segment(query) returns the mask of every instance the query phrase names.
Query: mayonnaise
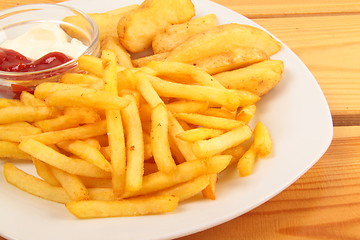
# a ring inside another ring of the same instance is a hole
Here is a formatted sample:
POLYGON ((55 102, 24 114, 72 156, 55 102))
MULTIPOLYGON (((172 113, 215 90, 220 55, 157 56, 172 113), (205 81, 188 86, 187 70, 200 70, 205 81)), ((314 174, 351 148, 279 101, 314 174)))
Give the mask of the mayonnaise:
POLYGON ((9 39, 0 44, 0 47, 14 50, 20 53, 30 59, 34 59, 35 60, 40 58, 48 53, 56 51, 61 52, 70 57, 75 59, 76 58, 83 54, 87 47, 80 41, 67 35, 57 24, 51 23, 42 23, 28 30, 28 31, 14 39, 9 39))

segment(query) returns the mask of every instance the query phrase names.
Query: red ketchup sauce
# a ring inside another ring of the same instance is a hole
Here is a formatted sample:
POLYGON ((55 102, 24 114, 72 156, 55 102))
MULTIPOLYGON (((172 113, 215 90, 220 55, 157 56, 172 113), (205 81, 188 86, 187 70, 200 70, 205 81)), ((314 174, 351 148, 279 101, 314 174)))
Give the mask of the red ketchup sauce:
MULTIPOLYGON (((32 60, 27 58, 18 52, 10 49, 0 48, 0 71, 11 72, 31 72, 44 70, 52 68, 63 64, 73 59, 72 58, 60 52, 51 52, 36 60, 32 60)), ((7 87, 0 87, 0 92, 4 95, 9 98, 18 98, 22 91, 34 92, 32 91, 34 90, 17 84, 12 84, 10 89, 7 87)))
POLYGON ((0 48, 0 70, 10 72, 30 72, 43 70, 55 67, 63 64, 73 59, 60 52, 51 52, 45 55, 39 59, 33 61, 27 58, 21 54, 13 50, 9 49, 0 48))

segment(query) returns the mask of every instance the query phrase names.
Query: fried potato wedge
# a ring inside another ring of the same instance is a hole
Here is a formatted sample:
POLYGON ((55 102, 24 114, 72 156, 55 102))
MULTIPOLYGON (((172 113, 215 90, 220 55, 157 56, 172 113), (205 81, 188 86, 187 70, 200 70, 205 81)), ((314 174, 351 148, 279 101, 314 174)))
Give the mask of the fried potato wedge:
POLYGON ((267 60, 262 62, 251 65, 247 67, 231 71, 220 73, 213 76, 227 88, 233 89, 246 90, 256 94, 256 95, 261 96, 268 92, 278 84, 282 77, 284 69, 284 63, 280 60, 267 60))
MULTIPOLYGON (((106 37, 111 36, 117 37, 117 24, 120 19, 127 13, 139 7, 136 3, 125 7, 123 7, 106 12, 102 13, 87 13, 96 23, 98 27, 99 31, 99 37, 100 41, 106 37)), ((74 26, 64 25, 62 27, 66 33, 72 37, 75 37, 81 39, 82 34, 80 32, 77 27, 81 28, 85 28, 88 24, 85 19, 78 16, 68 16, 62 20, 74 26)))
MULTIPOLYGON (((169 54, 168 52, 164 52, 164 53, 155 54, 138 58, 137 59, 133 59, 132 62, 135 67, 142 67, 146 65, 148 63, 152 61, 165 61, 165 60, 169 54)), ((1 105, 1 101, 0 103, 1 105)))
POLYGON ((118 24, 117 30, 120 41, 127 50, 134 53, 136 52, 140 52, 150 47, 153 39, 156 34, 163 31, 168 26, 172 24, 177 24, 185 22, 192 18, 195 14, 195 10, 194 6, 190 0, 145 0, 138 8, 121 18, 118 24))
POLYGON ((241 47, 228 51, 223 52, 219 54, 208 57, 201 59, 195 60, 192 64, 197 67, 205 71, 211 75, 244 67, 259 62, 269 59, 268 55, 263 51, 259 49, 250 47, 241 47))
POLYGON ((157 34, 152 42, 152 47, 155 54, 166 52, 169 52, 192 36, 198 33, 209 29, 212 27, 216 26, 217 23, 215 14, 209 14, 204 16, 196 18, 184 23, 180 24, 169 25, 164 31, 157 34))
POLYGON ((229 51, 238 47, 250 47, 257 48, 264 51, 269 56, 277 52, 281 49, 281 44, 277 41, 266 32, 258 28, 247 25, 245 25, 234 23, 216 26, 206 31, 195 35, 174 49, 167 58, 167 61, 176 61, 190 63, 198 59, 209 57, 225 51, 229 51))

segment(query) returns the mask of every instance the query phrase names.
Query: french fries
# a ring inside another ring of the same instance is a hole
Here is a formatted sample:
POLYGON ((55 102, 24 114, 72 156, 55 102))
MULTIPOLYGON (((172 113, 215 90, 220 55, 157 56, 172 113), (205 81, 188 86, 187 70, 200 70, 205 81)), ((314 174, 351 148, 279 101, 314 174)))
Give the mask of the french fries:
MULTIPOLYGON (((57 82, 49 82, 38 85, 33 94, 24 91, 18 100, 0 99, 0 157, 9 162, 4 164, 3 172, 7 182, 28 193, 52 201, 64 204, 71 213, 78 218, 120 217, 167 213, 175 210, 180 202, 197 195, 214 200, 220 197, 216 195, 217 182, 222 180, 223 170, 229 168, 236 169, 242 178, 254 172, 256 160, 272 155, 272 139, 269 131, 262 122, 257 122, 253 130, 248 123, 254 121, 258 101, 279 83, 284 70, 283 61, 271 59, 272 55, 281 49, 281 45, 269 34, 257 28, 236 23, 217 25, 214 13, 193 19, 195 10, 191 0, 146 0, 140 5, 132 5, 103 13, 90 13, 100 29, 101 56, 79 56, 78 61, 78 72, 67 73, 57 82), (18 159, 34 165, 37 176, 28 174, 15 166, 18 159), (153 55, 143 51, 152 47, 153 55), (140 53, 141 57, 136 59, 132 53, 140 53)), ((77 16, 63 19, 74 26, 61 26, 70 36, 79 36, 76 27, 84 24, 77 16)))

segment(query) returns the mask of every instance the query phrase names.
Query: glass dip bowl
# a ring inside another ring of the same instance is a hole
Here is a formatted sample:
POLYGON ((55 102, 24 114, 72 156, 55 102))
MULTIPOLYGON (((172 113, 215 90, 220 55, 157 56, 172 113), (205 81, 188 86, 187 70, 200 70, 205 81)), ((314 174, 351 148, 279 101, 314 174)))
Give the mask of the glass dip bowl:
MULTIPOLYGON (((7 9, 0 11, 0 44, 1 50, 7 50, 12 48, 3 48, 2 44, 9 40, 12 41, 25 33, 31 29, 40 25, 49 24, 52 26, 60 27, 67 35, 70 40, 74 38, 80 41, 85 47, 80 55, 98 55, 100 50, 99 43, 99 31, 97 25, 89 16, 82 12, 73 8, 58 4, 28 4, 7 9), (72 21, 66 20, 71 18, 72 21)), ((22 91, 33 91, 36 86, 42 82, 57 81, 66 72, 74 71, 77 66, 77 57, 71 57, 71 60, 56 66, 40 70, 30 70, 26 72, 10 71, 4 71, 0 70, 0 97, 5 98, 18 98, 22 91)), ((41 44, 37 46, 33 45, 31 41, 28 43, 25 40, 24 45, 29 44, 25 47, 35 50, 41 48, 41 44)), ((9 56, 3 51, 3 57, 9 56)))

